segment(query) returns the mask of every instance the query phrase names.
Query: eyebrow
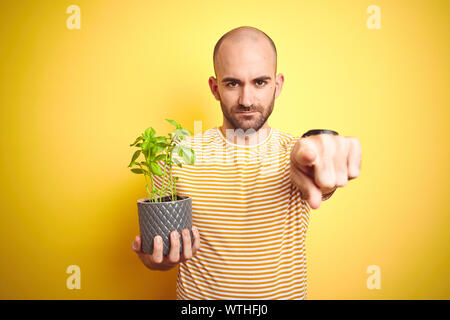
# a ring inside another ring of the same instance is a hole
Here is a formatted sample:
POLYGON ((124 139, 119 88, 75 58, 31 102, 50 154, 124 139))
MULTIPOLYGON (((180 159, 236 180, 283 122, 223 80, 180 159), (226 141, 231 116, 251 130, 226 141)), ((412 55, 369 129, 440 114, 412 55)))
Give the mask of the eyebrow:
MULTIPOLYGON (((242 82, 238 79, 231 77, 226 77, 221 80, 222 83, 229 82, 235 82, 240 83, 242 82)), ((254 81, 260 81, 269 80, 272 78, 269 76, 265 75, 263 76, 258 77, 254 79, 252 80, 254 81)))

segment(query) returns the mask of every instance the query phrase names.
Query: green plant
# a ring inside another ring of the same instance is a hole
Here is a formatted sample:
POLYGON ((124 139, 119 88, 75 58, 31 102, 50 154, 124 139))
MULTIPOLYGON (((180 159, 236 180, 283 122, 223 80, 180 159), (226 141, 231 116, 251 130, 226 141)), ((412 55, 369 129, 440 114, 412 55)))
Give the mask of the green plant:
POLYGON ((143 174, 145 181, 146 191, 151 202, 160 202, 165 193, 169 190, 172 201, 176 200, 176 190, 175 183, 179 177, 172 177, 172 167, 174 163, 181 168, 182 164, 175 158, 172 157, 175 152, 188 164, 194 164, 195 160, 195 153, 190 147, 179 143, 190 135, 190 131, 184 128, 173 120, 165 119, 176 127, 173 132, 168 134, 168 138, 163 136, 155 136, 156 132, 152 127, 147 128, 144 133, 137 138, 130 146, 140 148, 133 153, 129 166, 134 174, 143 174), (154 175, 162 176, 162 184, 160 188, 155 187, 153 179, 154 175), (162 161, 164 165, 163 172, 156 162, 162 161), (141 154, 144 156, 144 161, 136 161, 141 154))

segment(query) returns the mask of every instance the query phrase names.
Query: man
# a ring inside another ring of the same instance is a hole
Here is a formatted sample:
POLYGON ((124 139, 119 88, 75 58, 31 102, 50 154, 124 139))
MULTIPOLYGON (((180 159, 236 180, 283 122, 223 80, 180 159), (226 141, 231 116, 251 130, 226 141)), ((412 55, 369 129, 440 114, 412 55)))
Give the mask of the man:
MULTIPOLYGON (((357 138, 339 136, 329 132, 298 137, 270 128, 268 121, 274 106, 274 100, 280 95, 284 80, 283 74, 276 74, 277 62, 276 48, 272 40, 264 33, 256 28, 244 26, 231 30, 222 37, 215 46, 213 60, 216 78, 210 76, 209 85, 212 93, 220 103, 223 114, 223 125, 219 128, 209 129, 203 134, 188 138, 186 142, 194 149, 198 159, 194 165, 183 164, 182 168, 173 166, 173 174, 179 177, 176 187, 178 194, 191 196, 193 205, 193 240, 188 229, 182 230, 183 252, 179 254, 180 242, 177 231, 171 232, 171 250, 167 256, 163 256, 161 236, 155 237, 153 255, 141 252, 141 240, 137 236, 132 247, 146 266, 153 270, 167 270, 179 265, 177 284, 177 299, 306 299, 306 265, 305 238, 308 225, 310 208, 317 209, 322 201, 328 199, 338 187, 344 187, 349 180, 359 176, 361 161, 361 149, 357 138)), ((161 185, 160 177, 155 177, 156 186, 161 185)))

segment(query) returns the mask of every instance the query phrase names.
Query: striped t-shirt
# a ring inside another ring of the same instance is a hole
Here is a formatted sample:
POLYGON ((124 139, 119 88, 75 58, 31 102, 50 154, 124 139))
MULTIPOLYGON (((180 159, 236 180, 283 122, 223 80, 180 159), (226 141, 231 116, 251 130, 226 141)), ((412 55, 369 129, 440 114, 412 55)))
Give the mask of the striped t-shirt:
MULTIPOLYGON (((173 156, 182 163, 182 168, 175 165, 171 168, 173 176, 180 177, 176 183, 176 191, 178 195, 192 197, 192 224, 197 226, 200 234, 200 248, 190 260, 180 264, 177 280, 177 299, 305 299, 307 295, 306 288, 306 246, 305 239, 308 226, 310 208, 308 203, 301 198, 299 191, 290 181, 290 152, 293 145, 301 137, 291 135, 272 128, 266 139, 258 144, 247 146, 235 144, 226 139, 217 126, 201 134, 187 137, 182 143, 190 146, 196 154, 195 165, 188 165, 177 154, 173 156)), ((154 181, 157 187, 161 184, 161 177, 156 177, 154 181)))

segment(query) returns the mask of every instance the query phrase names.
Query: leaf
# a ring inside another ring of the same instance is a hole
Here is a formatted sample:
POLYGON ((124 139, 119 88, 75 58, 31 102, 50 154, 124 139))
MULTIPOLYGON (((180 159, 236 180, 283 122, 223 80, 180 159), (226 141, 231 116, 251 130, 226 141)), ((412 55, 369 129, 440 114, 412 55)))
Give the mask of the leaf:
POLYGON ((179 130, 181 130, 183 134, 187 136, 191 135, 191 132, 189 130, 182 128, 179 130))
POLYGON ((150 150, 147 149, 143 150, 143 152, 144 156, 147 160, 149 156, 149 151, 150 150))
POLYGON ((133 146, 141 140, 143 140, 143 137, 141 136, 139 136, 135 141, 134 143, 130 144, 130 146, 133 146))
POLYGON ((173 125, 177 127, 178 127, 178 125, 174 120, 166 119, 164 120, 166 120, 173 125))
POLYGON ((140 165, 144 165, 144 166, 148 167, 148 163, 144 161, 142 161, 141 160, 140 165))
POLYGON ((160 137, 155 137, 154 140, 156 143, 167 143, 167 138, 162 136, 158 136, 160 137))
POLYGON ((193 165, 195 161, 195 154, 193 150, 189 149, 183 149, 183 156, 182 156, 184 161, 188 164, 193 165))
POLYGON ((150 154, 152 158, 153 159, 156 155, 158 152, 158 148, 161 148, 155 145, 153 143, 150 149, 150 154))
POLYGON ((163 174, 160 168, 157 164, 158 163, 153 162, 149 165, 151 165, 151 171, 154 175, 155 174, 159 176, 162 176, 163 174))
POLYGON ((141 174, 146 173, 148 172, 142 169, 136 168, 134 168, 130 170, 132 171, 132 172, 136 174, 141 174))
POLYGON ((141 152, 141 150, 136 150, 132 157, 132 159, 128 167, 130 167, 135 160, 137 159, 141 152))
POLYGON ((151 143, 149 142, 151 141, 146 140, 146 141, 142 143, 141 148, 145 151, 149 149, 151 143))
POLYGON ((155 154, 158 154, 164 150, 165 148, 161 146, 157 145, 155 147, 155 154))
POLYGON ((153 138, 156 132, 155 131, 152 127, 150 127, 146 129, 144 135, 148 138, 153 138))
POLYGON ((130 167, 134 165, 140 165, 136 162, 132 162, 128 167, 130 167))
POLYGON ((181 157, 183 157, 183 150, 184 149, 180 148, 178 150, 178 155, 181 157))
POLYGON ((157 156, 154 161, 160 161, 165 159, 166 158, 166 154, 161 154, 157 156))
POLYGON ((178 167, 182 168, 182 164, 175 158, 173 160, 177 166, 180 166, 178 167))
POLYGON ((183 160, 187 163, 192 165, 195 161, 195 154, 194 152, 189 145, 184 144, 180 144, 179 147, 182 151, 181 156, 179 152, 180 157, 183 157, 183 160))
POLYGON ((175 137, 179 137, 181 139, 179 140, 184 140, 185 136, 184 132, 182 130, 184 129, 178 129, 174 130, 174 133, 175 137))
POLYGON ((158 143, 156 144, 157 146, 162 148, 162 150, 166 149, 170 144, 166 143, 158 143))

